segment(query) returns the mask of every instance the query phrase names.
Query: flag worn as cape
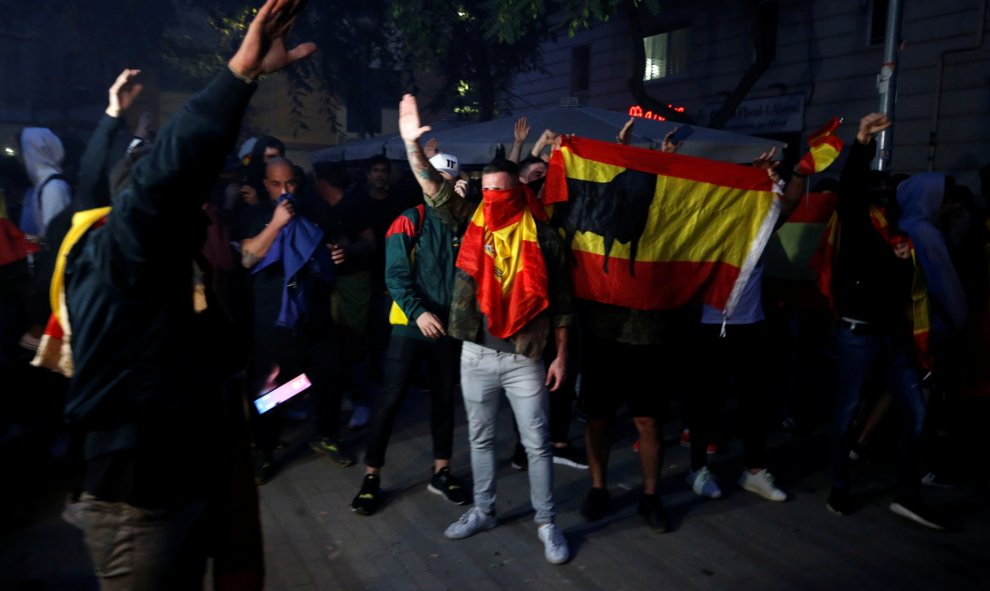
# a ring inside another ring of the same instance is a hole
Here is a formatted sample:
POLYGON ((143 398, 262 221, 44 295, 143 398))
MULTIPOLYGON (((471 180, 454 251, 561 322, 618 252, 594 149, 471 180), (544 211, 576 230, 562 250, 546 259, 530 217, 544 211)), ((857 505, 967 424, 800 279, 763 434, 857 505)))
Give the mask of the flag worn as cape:
POLYGON ((576 295, 584 299, 643 310, 671 309, 698 300, 730 315, 769 238, 781 208, 765 170, 721 162, 566 136, 552 156, 544 190, 545 203, 556 203, 554 218, 561 224, 574 257, 573 280, 576 295))
POLYGON ((71 226, 61 243, 57 256, 50 286, 49 294, 52 312, 50 318, 31 364, 58 372, 71 378, 74 371, 71 347, 71 328, 65 301, 64 278, 67 259, 68 255, 77 242, 89 231, 104 224, 111 210, 110 206, 77 212, 73 214, 71 226))
POLYGON ((475 280, 479 307, 488 319, 488 329, 491 335, 507 340, 549 305, 546 267, 537 236, 536 220, 546 220, 546 213, 527 186, 521 185, 512 189, 483 191, 483 200, 476 210, 463 236, 456 266, 475 280))

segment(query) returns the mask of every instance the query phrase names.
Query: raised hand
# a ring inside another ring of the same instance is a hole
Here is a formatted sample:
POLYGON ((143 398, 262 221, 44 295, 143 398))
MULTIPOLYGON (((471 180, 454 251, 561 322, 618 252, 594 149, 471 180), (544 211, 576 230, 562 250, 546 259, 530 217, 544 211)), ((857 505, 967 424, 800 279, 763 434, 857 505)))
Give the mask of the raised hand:
POLYGON ((772 171, 780 166, 780 161, 772 161, 776 153, 776 145, 767 152, 762 153, 760 156, 753 160, 752 165, 754 167, 772 171))
POLYGON ((143 89, 143 85, 132 81, 141 71, 138 69, 125 69, 118 76, 108 91, 108 106, 105 112, 111 117, 118 118, 132 106, 136 99, 143 89))
POLYGON ((422 135, 431 130, 431 126, 421 126, 417 103, 415 98, 412 94, 407 94, 402 97, 399 106, 399 119, 398 124, 400 135, 405 142, 416 142, 422 135))
POLYGON ((675 153, 679 148, 683 142, 673 143, 671 140, 674 135, 677 131, 677 127, 666 134, 661 144, 660 150, 665 153, 675 153))
POLYGON ((627 146, 630 142, 633 128, 635 122, 635 118, 631 117, 623 126, 616 137, 616 142, 627 146))
POLYGON ((889 118, 884 113, 870 113, 862 118, 856 136, 857 141, 863 144, 868 143, 873 136, 891 125, 889 118))
POLYGON ((245 78, 254 79, 261 75, 276 72, 313 53, 317 49, 314 43, 303 43, 290 50, 285 47, 285 37, 306 3, 306 0, 267 0, 253 19, 239 48, 228 64, 232 71, 245 78))
POLYGON ((514 139, 515 143, 521 144, 525 142, 531 130, 527 123, 527 118, 523 116, 516 121, 514 128, 514 139))

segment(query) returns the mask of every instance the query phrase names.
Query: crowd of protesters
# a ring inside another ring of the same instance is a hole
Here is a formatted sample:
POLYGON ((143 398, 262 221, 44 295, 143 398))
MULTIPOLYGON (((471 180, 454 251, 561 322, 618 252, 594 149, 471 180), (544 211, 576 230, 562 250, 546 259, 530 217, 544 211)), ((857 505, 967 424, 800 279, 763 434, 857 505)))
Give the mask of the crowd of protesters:
MULTIPOLYGON (((789 331, 763 292, 763 261, 750 275, 730 323, 717 309, 699 305, 668 311, 646 311, 581 300, 572 292, 567 247, 541 191, 558 134, 547 129, 524 159, 522 153, 529 131, 524 117, 516 123, 512 151, 481 169, 479 190, 456 158, 425 136, 415 98, 406 94, 399 106, 399 128, 412 174, 402 183, 396 162, 374 157, 356 182, 340 164, 318 163, 308 172, 288 160, 283 142, 267 135, 236 144, 243 114, 259 78, 311 54, 311 43, 288 49, 283 41, 303 2, 267 0, 226 68, 154 135, 145 116, 132 132, 125 117, 141 90, 139 70, 124 70, 110 88, 106 114, 96 127, 74 179, 62 174, 64 149, 52 130, 26 127, 16 138, 22 169, 3 167, 0 362, 10 384, 40 378, 26 362, 53 370, 63 424, 30 424, 15 412, 0 434, 6 446, 29 426, 49 445, 66 448, 78 469, 66 516, 82 527, 105 588, 196 586, 211 556, 217 588, 258 588, 264 576, 256 488, 277 477, 281 427, 291 403, 268 408, 254 402, 305 375, 315 426, 309 446, 343 468, 355 464, 359 450, 344 443, 344 399, 351 398, 350 430, 368 426, 363 474, 351 509, 370 516, 381 508, 383 467, 394 423, 409 387, 428 389, 434 459, 427 490, 458 505, 473 505, 444 535, 459 540, 496 526, 495 462, 495 419, 503 391, 512 409, 517 436, 511 465, 527 472, 538 535, 552 564, 571 559, 566 537, 555 524, 554 464, 590 472, 581 515, 595 521, 609 513, 608 462, 616 418, 624 407, 635 425, 643 482, 638 514, 657 533, 673 530, 661 500, 662 426, 678 406, 691 453, 686 485, 698 496, 719 499, 723 491, 707 460, 736 431, 745 448, 738 486, 773 502, 788 498, 769 470, 765 441, 773 426, 794 427, 793 411, 803 401, 773 396, 806 364, 807 348, 789 346, 789 331), (467 414, 468 442, 453 438, 458 388, 467 414), (728 393, 739 400, 738 425, 720 425, 728 393), (452 466, 454 448, 468 446, 471 466, 452 466), (582 444, 571 436, 575 411, 586 420, 582 444), (538 267, 503 290, 502 274, 538 267), (115 533, 134 526, 137 542, 126 547, 115 533)), ((962 424, 966 397, 987 396, 982 364, 989 333, 986 184, 977 194, 943 174, 893 175, 870 170, 878 133, 892 124, 883 114, 867 114, 860 122, 838 178, 814 189, 838 193, 827 292, 809 307, 828 321, 797 328, 813 352, 830 351, 835 394, 830 416, 805 411, 800 421, 830 426, 831 512, 844 515, 857 509, 849 468, 868 452, 887 408, 895 413, 897 489, 889 509, 932 530, 944 526, 922 498, 922 484, 965 484, 962 424)), ((750 163, 766 171, 779 200, 778 229, 808 193, 808 168, 781 171, 772 151, 750 163)), ((660 150, 673 154, 680 146, 667 137, 660 150)), ((616 137, 628 144, 632 120, 616 137)))

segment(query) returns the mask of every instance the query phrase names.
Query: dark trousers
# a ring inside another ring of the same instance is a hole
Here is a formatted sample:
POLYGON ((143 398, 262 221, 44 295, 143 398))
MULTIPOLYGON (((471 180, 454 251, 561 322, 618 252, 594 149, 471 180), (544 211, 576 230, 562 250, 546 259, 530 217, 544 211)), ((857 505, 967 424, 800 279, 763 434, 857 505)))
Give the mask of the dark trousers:
POLYGON ((394 421, 405 397, 410 378, 421 362, 426 361, 431 400, 431 430, 434 459, 450 459, 452 452, 454 424, 454 389, 457 382, 460 353, 460 341, 446 337, 434 342, 392 334, 384 363, 383 394, 375 405, 370 422, 365 461, 369 467, 380 468, 384 466, 384 457, 393 428, 394 421))
MULTIPOLYGON (((316 403, 316 435, 336 439, 339 435, 340 411, 342 394, 338 345, 332 335, 295 334, 287 329, 274 327, 255 333, 255 353, 252 372, 253 393, 251 399, 257 397, 264 382, 275 365, 280 369, 275 383, 282 384, 304 372, 312 384, 306 393, 316 403)), ((255 446, 262 452, 271 453, 277 444, 281 428, 281 408, 276 408, 259 415, 253 403, 251 407, 255 446)))
POLYGON ((898 451, 897 466, 899 494, 916 495, 919 489, 919 445, 926 414, 926 405, 919 382, 917 370, 911 360, 912 353, 910 335, 893 335, 882 332, 856 334, 847 326, 841 326, 837 336, 837 360, 838 364, 837 397, 833 416, 831 450, 833 487, 848 487, 850 467, 849 452, 850 442, 855 436, 851 428, 852 420, 861 401, 868 379, 876 372, 882 372, 885 386, 892 396, 898 422, 898 451))
POLYGON ((697 389, 687 395, 687 422, 690 430, 692 470, 699 470, 707 464, 707 447, 713 436, 713 427, 722 408, 726 393, 732 388, 739 398, 739 431, 744 449, 744 461, 748 468, 765 468, 765 441, 768 417, 767 342, 767 329, 763 322, 742 325, 727 325, 725 337, 721 336, 722 325, 700 324, 696 333, 695 350, 697 389))

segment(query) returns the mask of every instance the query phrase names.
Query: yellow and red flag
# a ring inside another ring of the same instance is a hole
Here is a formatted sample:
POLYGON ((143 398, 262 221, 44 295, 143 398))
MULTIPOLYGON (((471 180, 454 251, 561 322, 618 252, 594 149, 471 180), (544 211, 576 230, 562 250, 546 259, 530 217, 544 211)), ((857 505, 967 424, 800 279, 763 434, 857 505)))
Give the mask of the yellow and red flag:
POLYGON ((498 338, 509 338, 548 306, 548 282, 545 262, 538 242, 536 220, 546 220, 546 215, 542 207, 526 186, 519 186, 514 189, 483 191, 483 203, 476 210, 464 234, 456 263, 457 267, 473 278, 477 286, 477 297, 481 311, 488 317, 489 332, 498 338))
POLYGON ((830 166, 839 156, 844 146, 844 142, 834 133, 842 121, 837 117, 833 117, 828 123, 810 135, 808 139, 809 151, 802 157, 797 166, 799 172, 806 175, 821 172, 830 166))
POLYGON ((884 210, 876 206, 871 206, 869 210, 871 222, 874 228, 892 248, 896 249, 897 245, 906 244, 914 267, 911 290, 913 341, 916 360, 922 368, 930 371, 933 367, 933 358, 929 343, 931 325, 928 290, 924 275, 918 261, 914 245, 910 238, 905 234, 892 233, 884 210))
POLYGON ((762 169, 566 136, 559 150, 552 155, 544 192, 545 203, 560 203, 553 216, 563 228, 574 258, 573 281, 577 297, 642 310, 674 309, 692 301, 702 301, 730 315, 773 230, 781 207, 766 172, 762 169))
POLYGON ((831 217, 835 211, 839 195, 833 192, 808 192, 803 195, 799 204, 770 240, 766 249, 764 277, 785 279, 814 281, 816 277, 811 261, 819 248, 831 217))

